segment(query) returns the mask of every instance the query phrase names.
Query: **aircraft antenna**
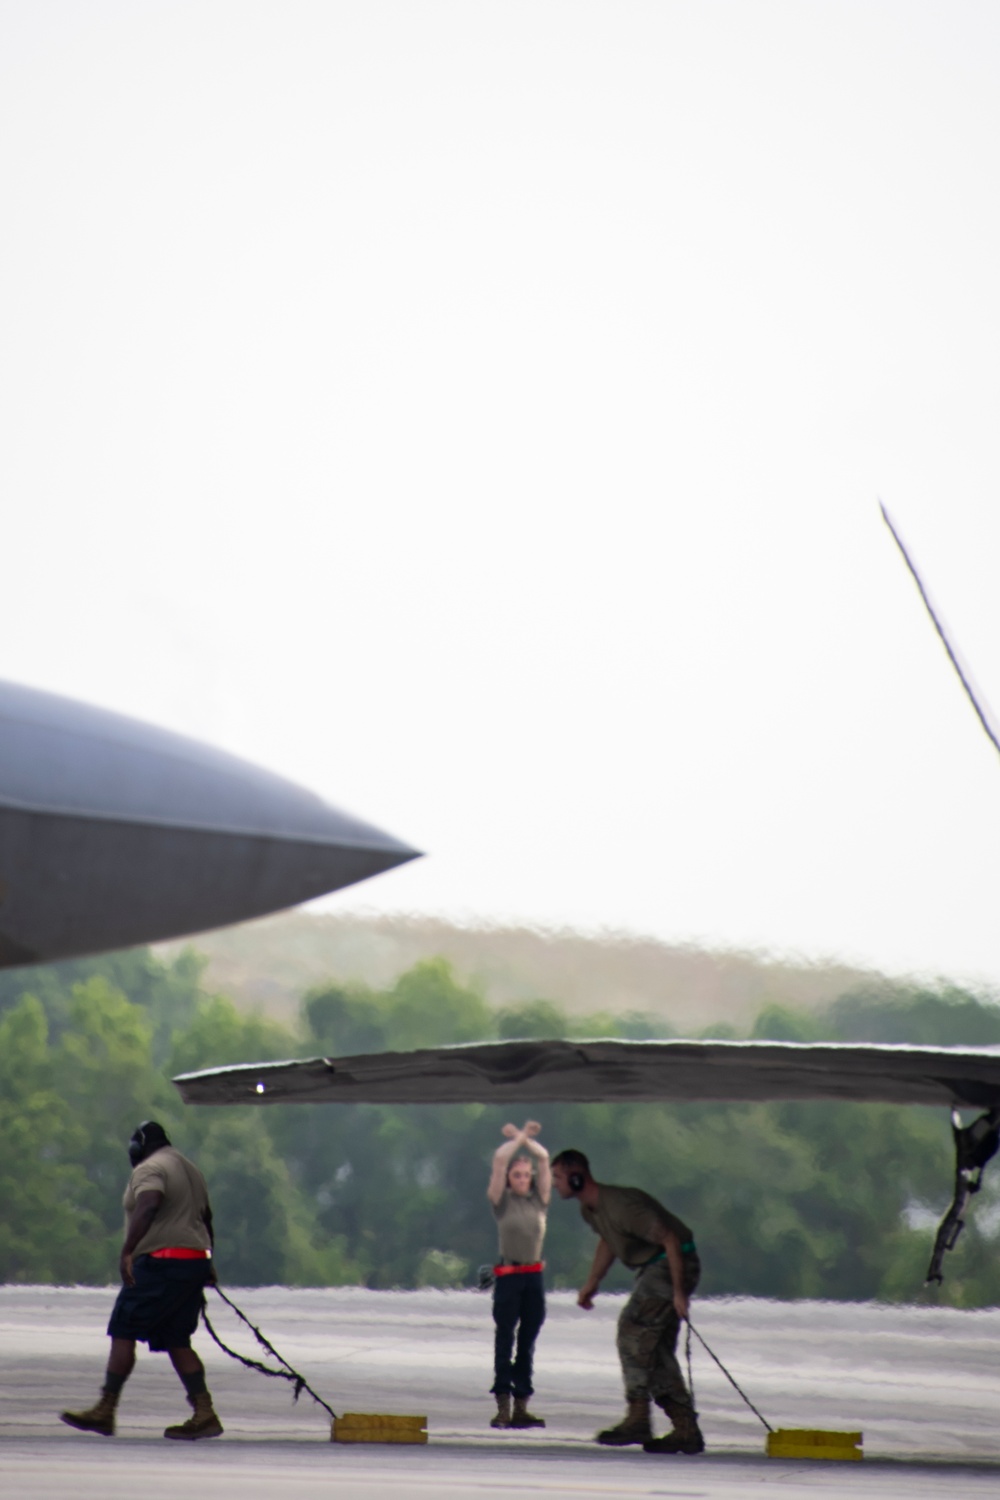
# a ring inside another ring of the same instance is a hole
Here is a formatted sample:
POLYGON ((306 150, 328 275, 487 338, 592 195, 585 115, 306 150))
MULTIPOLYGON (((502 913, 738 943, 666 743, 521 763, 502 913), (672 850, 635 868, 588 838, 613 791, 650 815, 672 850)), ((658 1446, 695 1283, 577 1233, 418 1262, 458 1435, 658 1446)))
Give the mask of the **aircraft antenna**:
POLYGON ((973 678, 956 645, 950 640, 939 612, 935 608, 913 560, 881 499, 879 505, 885 523, 890 531, 917 586, 924 604, 954 668, 985 732, 1000 754, 1000 732, 984 695, 973 683, 973 678))

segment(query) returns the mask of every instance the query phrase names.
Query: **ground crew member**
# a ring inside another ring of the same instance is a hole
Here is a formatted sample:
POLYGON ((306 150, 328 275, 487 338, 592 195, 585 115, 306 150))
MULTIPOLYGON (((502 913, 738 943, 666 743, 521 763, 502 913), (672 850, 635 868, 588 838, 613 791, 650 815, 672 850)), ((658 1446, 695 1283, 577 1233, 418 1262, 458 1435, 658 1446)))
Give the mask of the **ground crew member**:
POLYGON ((656 1200, 639 1189, 601 1184, 594 1180, 586 1155, 569 1149, 552 1160, 552 1179, 561 1198, 579 1200, 583 1218, 599 1236, 591 1271, 577 1298, 580 1308, 591 1310, 598 1286, 616 1258, 635 1272, 635 1286, 618 1320, 617 1339, 628 1411, 620 1424, 597 1434, 597 1442, 614 1447, 641 1443, 646 1452, 695 1454, 704 1451, 704 1440, 675 1353, 680 1323, 688 1314, 688 1298, 698 1283, 700 1267, 691 1230, 656 1200), (651 1398, 665 1411, 674 1429, 662 1438, 654 1439, 650 1422, 651 1398))
POLYGON ((544 1427, 544 1420, 528 1412, 528 1401, 533 1394, 532 1373, 534 1344, 545 1317, 542 1252, 551 1187, 548 1153, 538 1139, 541 1125, 530 1120, 520 1129, 509 1123, 503 1127, 504 1142, 494 1154, 487 1194, 498 1226, 499 1262, 494 1268, 495 1380, 492 1388, 498 1409, 490 1424, 495 1428, 544 1427), (534 1158, 535 1172, 530 1158, 517 1154, 524 1149, 534 1158), (512 1359, 516 1329, 517 1351, 512 1359))
POLYGON ((204 1368, 190 1341, 200 1316, 204 1286, 214 1279, 211 1256, 213 1240, 212 1217, 205 1180, 200 1171, 171 1145, 161 1125, 150 1120, 137 1128, 127 1147, 133 1169, 123 1199, 127 1223, 120 1258, 121 1288, 108 1325, 111 1347, 103 1391, 96 1405, 86 1411, 61 1413, 61 1420, 82 1431, 114 1436, 116 1410, 122 1388, 134 1368, 136 1341, 146 1342, 151 1352, 166 1351, 186 1390, 193 1417, 164 1431, 167 1438, 193 1440, 221 1435, 223 1429, 206 1388, 204 1368))

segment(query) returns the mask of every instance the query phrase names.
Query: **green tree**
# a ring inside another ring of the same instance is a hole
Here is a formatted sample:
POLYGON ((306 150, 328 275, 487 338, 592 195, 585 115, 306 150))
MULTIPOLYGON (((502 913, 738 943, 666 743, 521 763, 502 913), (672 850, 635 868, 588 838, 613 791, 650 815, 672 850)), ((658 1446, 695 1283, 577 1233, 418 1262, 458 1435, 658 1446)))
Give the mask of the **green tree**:
POLYGON ((496 1033, 493 1012, 479 991, 459 984, 449 963, 442 958, 420 961, 401 976, 386 996, 389 1019, 386 1041, 390 1047, 399 1049, 434 1046, 491 1039, 496 1033))
POLYGON ((828 1035, 833 1039, 909 1045, 956 1046, 988 1046, 1000 1043, 1000 1006, 982 1001, 971 993, 953 985, 936 991, 920 987, 882 986, 871 990, 858 990, 847 993, 830 1006, 824 1018, 828 1035))
POLYGON ((551 1002, 535 999, 498 1010, 496 1021, 496 1033, 500 1039, 558 1039, 566 1036, 568 1027, 566 1015, 551 1002))
MULTIPOLYGON (((216 1213, 220 1272, 228 1283, 365 1283, 374 1286, 453 1285, 495 1254, 495 1226, 484 1195, 490 1160, 510 1111, 493 1106, 242 1106, 223 1109, 186 1109, 167 1080, 175 1072, 316 1053, 340 1055, 522 1036, 657 1036, 668 1030, 656 1017, 570 1016, 543 998, 495 1010, 441 959, 420 963, 383 991, 329 982, 304 997, 302 1036, 204 991, 202 960, 190 949, 168 964, 141 951, 0 975, 0 1128, 6 1149, 1 1171, 0 1275, 9 1280, 112 1280, 120 1237, 127 1139, 138 1120, 155 1117, 206 1172, 216 1213)), ((644 1186, 691 1223, 703 1255, 705 1293, 907 1299, 920 1294, 936 1217, 947 1206, 954 1168, 945 1112, 850 1104, 535 1104, 517 1110, 542 1119, 549 1148, 575 1146, 588 1152, 599 1180, 644 1186)), ((1000 1041, 1000 1009, 964 989, 882 988, 847 994, 821 1014, 766 1004, 751 1029, 755 1038, 980 1044, 1000 1041)), ((989 1174, 955 1254, 949 1257, 943 1299, 965 1307, 1000 1300, 1000 1187, 989 1174)), ((558 1203, 550 1211, 546 1256, 555 1284, 576 1285, 588 1267, 595 1243, 573 1204, 558 1203)), ((609 1284, 629 1285, 619 1268, 609 1284)))
MULTIPOLYGON (((183 1112, 184 1149, 195 1158, 209 1183, 215 1221, 220 1275, 233 1284, 264 1284, 319 1285, 355 1279, 356 1271, 345 1254, 342 1234, 323 1235, 317 1225, 315 1200, 302 1192, 293 1165, 274 1142, 283 1135, 271 1117, 272 1108, 236 1107, 225 1109, 190 1109, 183 1112)), ((219 1065, 272 1061, 293 1056, 300 1050, 296 1036, 262 1016, 241 1014, 226 997, 205 997, 192 1024, 176 1035, 167 1068, 171 1074, 219 1065)))
POLYGON ((388 1008, 383 999, 364 986, 347 987, 330 984, 308 991, 303 1002, 304 1017, 309 1038, 324 1056, 342 1057, 368 1054, 387 1050, 388 1008))
POLYGON ((54 1085, 48 1042, 48 1026, 41 1001, 26 993, 0 1017, 0 1137, 5 1145, 0 1160, 0 1280, 6 1282, 73 1281, 81 1279, 80 1243, 103 1237, 103 1227, 88 1202, 74 1159, 86 1149, 86 1123, 75 1120, 71 1108, 54 1085))

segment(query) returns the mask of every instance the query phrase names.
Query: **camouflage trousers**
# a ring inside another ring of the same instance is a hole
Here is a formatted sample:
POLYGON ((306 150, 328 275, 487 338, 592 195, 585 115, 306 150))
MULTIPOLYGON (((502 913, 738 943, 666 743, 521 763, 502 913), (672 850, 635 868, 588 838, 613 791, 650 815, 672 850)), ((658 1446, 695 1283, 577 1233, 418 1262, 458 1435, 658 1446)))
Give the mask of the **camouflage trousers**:
MULTIPOLYGON (((675 1354, 680 1322, 673 1305, 673 1285, 668 1264, 665 1259, 641 1269, 637 1274, 633 1291, 619 1317, 617 1328, 617 1347, 622 1369, 627 1401, 652 1399, 664 1407, 669 1403, 689 1407, 692 1401, 675 1354)), ((695 1253, 684 1254, 684 1290, 689 1296, 698 1284, 700 1264, 695 1253)))

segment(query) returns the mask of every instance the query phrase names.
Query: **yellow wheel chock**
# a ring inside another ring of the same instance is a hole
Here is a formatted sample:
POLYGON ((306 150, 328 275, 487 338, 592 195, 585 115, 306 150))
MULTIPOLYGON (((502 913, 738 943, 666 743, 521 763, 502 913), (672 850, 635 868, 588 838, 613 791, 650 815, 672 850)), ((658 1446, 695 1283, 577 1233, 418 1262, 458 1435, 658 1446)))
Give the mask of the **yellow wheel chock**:
POLYGON ((859 1461, 863 1458, 862 1445, 864 1435, 860 1432, 846 1432, 806 1429, 778 1429, 768 1433, 766 1449, 768 1457, 790 1459, 813 1459, 859 1461))
POLYGON ((347 1413, 333 1419, 330 1441, 344 1443, 417 1444, 426 1444, 428 1440, 426 1416, 415 1416, 384 1414, 347 1413))

